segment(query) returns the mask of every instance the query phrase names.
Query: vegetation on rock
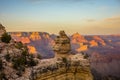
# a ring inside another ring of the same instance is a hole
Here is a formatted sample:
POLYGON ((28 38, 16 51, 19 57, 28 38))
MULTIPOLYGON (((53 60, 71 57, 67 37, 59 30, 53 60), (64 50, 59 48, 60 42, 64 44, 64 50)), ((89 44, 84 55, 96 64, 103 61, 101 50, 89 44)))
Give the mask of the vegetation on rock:
POLYGON ((37 54, 37 58, 40 59, 41 59, 41 55, 39 54, 37 54))
POLYGON ((5 43, 9 43, 11 39, 11 36, 7 34, 9 33, 4 33, 1 38, 1 41, 5 43))
POLYGON ((3 66, 3 62, 0 58, 0 80, 6 80, 6 77, 3 71, 4 67, 3 66))
POLYGON ((62 59, 63 63, 67 63, 68 61, 66 57, 62 57, 62 59))
POLYGON ((90 56, 88 54, 84 54, 84 59, 86 59, 90 56))
POLYGON ((8 61, 9 62, 11 58, 10 56, 11 55, 7 53, 4 57, 5 57, 6 61, 8 61))
POLYGON ((19 49, 23 48, 23 46, 22 42, 17 42, 17 45, 15 47, 19 49))
POLYGON ((34 58, 32 54, 30 54, 29 57, 28 66, 32 67, 30 66, 35 66, 39 63, 35 60, 34 59, 34 58))

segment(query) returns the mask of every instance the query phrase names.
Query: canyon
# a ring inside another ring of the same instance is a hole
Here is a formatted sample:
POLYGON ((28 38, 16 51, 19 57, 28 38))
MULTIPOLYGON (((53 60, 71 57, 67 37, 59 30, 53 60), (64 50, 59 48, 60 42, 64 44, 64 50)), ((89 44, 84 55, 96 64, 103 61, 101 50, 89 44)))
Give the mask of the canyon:
MULTIPOLYGON (((11 35, 12 39, 9 44, 4 43, 0 41, 1 53, 0 55, 2 60, 4 60, 5 64, 6 62, 8 66, 3 65, 7 70, 9 67, 9 70, 14 71, 10 66, 11 66, 11 62, 8 63, 3 56, 8 55, 5 53, 11 53, 10 57, 21 56, 21 51, 23 51, 27 48, 30 54, 34 54, 35 55, 40 54, 42 60, 39 61, 38 58, 39 64, 43 59, 43 62, 48 60, 48 62, 55 57, 54 47, 56 43, 61 43, 61 42, 56 42, 59 41, 55 39, 58 39, 65 40, 65 42, 68 46, 67 47, 69 47, 68 50, 66 50, 67 48, 65 47, 62 47, 67 51, 64 52, 69 51, 70 54, 75 55, 75 56, 81 54, 88 55, 89 57, 90 64, 90 68, 94 77, 95 80, 104 80, 111 79, 116 80, 120 78, 120 67, 119 69, 120 63, 120 49, 119 51, 120 45, 120 36, 119 34, 113 35, 81 35, 78 33, 74 33, 73 35, 69 36, 69 40, 68 37, 65 37, 67 35, 62 35, 63 37, 60 38, 60 36, 54 34, 50 34, 46 32, 8 32, 9 35, 11 35), (18 47, 22 44, 25 45, 24 48, 20 48, 18 47), (70 45, 68 45, 69 42, 70 45), (70 48, 71 45, 71 50, 70 48)), ((6 33, 5 27, 1 25, 0 26, 0 30, 1 34, 0 36, 4 33, 6 33)), ((27 68, 27 72, 29 72, 28 76, 29 75, 30 76, 30 70, 31 69, 27 68)), ((78 58, 74 58, 76 59, 80 58, 80 56, 77 56, 78 58)), ((14 73, 17 73, 15 72, 12 74, 16 76, 14 73)), ((67 46, 64 44, 63 45, 63 46, 67 46)), ((61 52, 59 53, 63 53, 63 54, 65 53, 61 52)), ((9 73, 8 78, 10 75, 9 73)), ((64 33, 63 30, 62 33, 64 33)), ((7 74, 7 73, 8 72, 4 73, 7 74)), ((62 42, 63 44, 64 42, 62 42)), ((56 47, 55 49, 57 49, 56 47)))
MULTIPOLYGON (((78 33, 74 33, 73 35, 69 36, 71 44, 71 49, 70 53, 72 54, 81 53, 86 53, 90 56, 91 68, 91 69, 94 73, 97 72, 95 75, 97 76, 98 75, 102 76, 102 77, 110 75, 118 77, 120 77, 120 67, 119 69, 120 63, 120 49, 119 51, 120 45, 120 34, 112 35, 81 35, 78 33), (112 67, 112 71, 111 69, 112 67)), ((50 34, 46 32, 9 32, 9 33, 15 41, 21 41, 22 43, 27 45, 30 53, 36 54, 37 53, 41 55, 43 59, 44 58, 51 58, 55 56, 54 54, 53 47, 55 44, 54 39, 58 36, 54 34, 50 34)))

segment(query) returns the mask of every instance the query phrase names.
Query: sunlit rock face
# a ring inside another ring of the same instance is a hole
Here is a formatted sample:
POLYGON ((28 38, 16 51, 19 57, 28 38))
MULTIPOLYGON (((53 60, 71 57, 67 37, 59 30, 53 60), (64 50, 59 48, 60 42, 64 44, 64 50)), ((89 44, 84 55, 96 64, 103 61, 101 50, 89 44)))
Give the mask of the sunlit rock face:
POLYGON ((78 52, 84 51, 88 50, 88 45, 80 45, 80 47, 75 50, 78 52))
POLYGON ((21 37, 22 36, 22 32, 15 32, 11 33, 11 36, 16 37, 14 36, 21 37))
POLYGON ((29 50, 29 54, 30 53, 32 54, 37 53, 36 48, 33 46, 28 46, 30 45, 27 46, 29 50))
POLYGON ((79 34, 80 33, 76 33, 72 35, 71 40, 72 43, 84 43, 88 41, 84 38, 85 37, 79 34))
POLYGON ((54 41, 51 37, 51 35, 45 32, 9 32, 9 33, 16 42, 23 42, 21 43, 26 44, 30 53, 34 54, 38 53, 42 55, 41 56, 44 58, 47 58, 54 57, 54 53, 52 49, 53 44, 54 46, 54 41))
POLYGON ((24 32, 10 32, 11 37, 15 40, 13 41, 19 42, 23 42, 21 43, 26 44, 30 43, 30 40, 28 36, 25 35, 30 33, 24 32))
POLYGON ((55 44, 53 48, 55 52, 60 53, 68 53, 71 49, 70 40, 68 36, 66 35, 64 31, 60 31, 59 33, 59 37, 58 35, 55 40, 55 44))
POLYGON ((93 39, 97 42, 101 44, 103 46, 107 45, 106 44, 102 38, 98 36, 93 36, 93 39))
POLYGON ((0 38, 2 35, 3 34, 6 32, 5 28, 1 23, 0 25, 0 38))
POLYGON ((71 38, 71 41, 72 51, 76 50, 74 51, 78 52, 85 51, 88 49, 88 45, 85 43, 89 42, 85 39, 86 38, 78 33, 74 33, 70 38, 71 38))
POLYGON ((28 43, 30 43, 30 39, 27 37, 21 37, 21 41, 23 44, 28 43))
POLYGON ((31 36, 30 34, 30 39, 34 41, 36 40, 40 40, 41 38, 38 32, 32 32, 31 36))
POLYGON ((95 40, 91 40, 90 42, 89 40, 90 47, 98 46, 98 44, 95 40))

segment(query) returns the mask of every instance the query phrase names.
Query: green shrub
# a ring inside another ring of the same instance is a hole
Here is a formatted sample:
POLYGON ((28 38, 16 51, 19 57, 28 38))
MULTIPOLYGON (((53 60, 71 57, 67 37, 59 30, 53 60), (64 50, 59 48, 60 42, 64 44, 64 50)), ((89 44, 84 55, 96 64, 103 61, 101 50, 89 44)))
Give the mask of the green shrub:
POLYGON ((25 66, 26 63, 26 59, 24 57, 20 57, 18 58, 14 58, 13 61, 13 68, 17 70, 20 70, 18 69, 22 67, 25 66))
POLYGON ((65 63, 69 62, 67 60, 67 58, 63 57, 62 57, 62 61, 65 63))
POLYGON ((2 72, 0 72, 0 80, 9 80, 5 77, 7 76, 2 72))
POLYGON ((86 59, 90 56, 87 54, 86 54, 84 55, 84 59, 86 59))
POLYGON ((5 43, 9 43, 11 39, 11 36, 6 33, 4 33, 1 38, 1 41, 5 43))
POLYGON ((35 66, 39 63, 33 59, 33 55, 31 53, 29 56, 28 66, 32 67, 30 66, 35 66))
POLYGON ((33 55, 28 54, 26 51, 23 51, 21 56, 19 57, 15 57, 12 59, 13 67, 14 69, 19 70, 19 69, 23 71, 25 71, 23 69, 27 66, 32 67, 30 66, 35 66, 39 63, 35 60, 34 59, 33 55))
POLYGON ((13 68, 17 70, 18 71, 17 74, 18 76, 22 76, 22 72, 26 71, 25 70, 25 59, 20 57, 21 58, 17 58, 13 60, 13 68))
POLYGON ((41 55, 39 54, 37 54, 37 58, 40 59, 41 59, 41 55))
POLYGON ((28 62, 28 64, 31 68, 31 66, 36 66, 38 62, 32 59, 28 62))
POLYGON ((23 46, 22 42, 17 42, 16 48, 20 49, 24 47, 23 46))
POLYGON ((7 53, 5 56, 6 61, 10 61, 11 57, 10 58, 10 54, 7 53))

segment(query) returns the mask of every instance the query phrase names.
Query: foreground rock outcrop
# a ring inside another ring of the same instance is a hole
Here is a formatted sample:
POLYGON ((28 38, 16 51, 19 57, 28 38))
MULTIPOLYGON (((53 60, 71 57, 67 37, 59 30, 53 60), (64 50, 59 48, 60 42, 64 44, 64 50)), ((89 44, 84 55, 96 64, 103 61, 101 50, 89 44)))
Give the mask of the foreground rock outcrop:
POLYGON ((1 35, 0 41, 1 39, 0 46, 0 80, 30 80, 31 78, 31 69, 32 71, 31 67, 37 65, 38 59, 37 59, 30 54, 29 53, 26 45, 25 45, 20 42, 16 42, 12 39, 7 37, 9 37, 11 36, 7 34, 5 29, 6 28, 1 25, 0 26, 0 30, 1 32, 0 37, 1 35), (8 39, 7 43, 6 40, 6 39, 8 39))
POLYGON ((72 59, 70 60, 69 61, 66 57, 66 61, 65 58, 62 60, 56 60, 55 58, 49 59, 47 59, 41 60, 39 66, 34 67, 36 71, 36 72, 33 73, 38 75, 36 76, 37 80, 64 80, 68 79, 69 80, 69 79, 76 80, 93 80, 93 77, 91 73, 89 60, 83 57, 85 56, 82 54, 75 54, 77 55, 72 55, 68 57, 72 59), (44 65, 40 65, 41 64, 42 64, 44 65))

